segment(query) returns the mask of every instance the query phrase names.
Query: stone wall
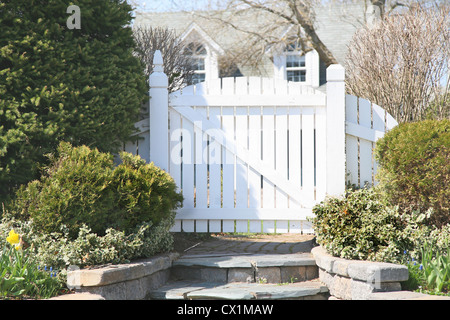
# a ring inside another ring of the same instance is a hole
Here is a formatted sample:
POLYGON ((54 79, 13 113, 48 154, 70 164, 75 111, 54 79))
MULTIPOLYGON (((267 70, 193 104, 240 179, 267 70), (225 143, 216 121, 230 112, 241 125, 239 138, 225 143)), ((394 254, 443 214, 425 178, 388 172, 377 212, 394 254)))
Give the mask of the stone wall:
MULTIPOLYGON (((450 300, 449 296, 434 296, 413 292, 401 290, 401 282, 408 280, 408 270, 406 266, 387 263, 347 260, 331 256, 321 247, 314 247, 311 252, 318 268, 319 280, 327 286, 332 299, 349 300, 427 300, 431 299, 450 300)), ((180 256, 175 253, 156 256, 152 258, 127 264, 112 265, 89 269, 73 270, 68 273, 68 286, 75 289, 78 294, 70 294, 53 298, 57 300, 140 300, 149 298, 147 293, 162 286, 168 281, 174 262, 180 256)))
POLYGON ((156 256, 148 259, 127 264, 113 265, 99 268, 75 270, 68 272, 68 276, 67 283, 70 288, 74 288, 76 292, 88 293, 99 296, 107 300, 140 300, 145 299, 149 290, 158 288, 166 283, 169 278, 173 260, 177 258, 178 254, 173 253, 156 256))
POLYGON ((401 290, 401 282, 407 280, 409 275, 407 266, 388 263, 348 260, 331 256, 321 247, 316 247, 311 250, 319 270, 319 280, 325 284, 328 288, 332 299, 349 300, 446 300, 450 300, 449 296, 440 296, 430 295, 414 292, 401 290))
POLYGON ((401 291, 401 282, 408 280, 408 270, 406 266, 394 264, 386 263, 362 261, 348 260, 331 256, 321 247, 316 247, 311 251, 319 268, 319 279, 326 284, 330 291, 331 295, 339 299, 348 300, 369 300, 373 292, 390 292, 401 291))

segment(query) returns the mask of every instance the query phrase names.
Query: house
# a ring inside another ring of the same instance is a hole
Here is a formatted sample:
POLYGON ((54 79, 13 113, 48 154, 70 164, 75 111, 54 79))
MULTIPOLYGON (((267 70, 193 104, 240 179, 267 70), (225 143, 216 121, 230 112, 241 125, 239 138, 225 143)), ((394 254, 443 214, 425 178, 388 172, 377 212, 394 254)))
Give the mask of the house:
MULTIPOLYGON (((225 25, 215 19, 207 18, 207 12, 136 12, 134 27, 141 26, 164 27, 175 30, 180 36, 180 40, 188 43, 186 53, 192 56, 195 61, 196 69, 193 79, 193 83, 204 81, 227 76, 257 76, 270 77, 303 83, 310 86, 324 90, 326 67, 315 50, 305 52, 294 42, 283 44, 275 40, 284 38, 288 39, 297 32, 295 26, 284 25, 274 26, 266 36, 268 45, 264 48, 263 58, 255 65, 236 62, 232 65, 227 64, 236 49, 245 46, 250 47, 254 45, 242 30, 253 32, 258 30, 262 25, 270 23, 271 15, 259 13, 257 17, 255 11, 247 11, 238 13, 222 12, 235 26, 225 25)), ((363 1, 356 1, 352 4, 344 5, 335 3, 325 7, 321 7, 316 10, 316 31, 322 41, 332 53, 340 65, 344 63, 348 44, 357 28, 368 21, 374 15, 363 1)))

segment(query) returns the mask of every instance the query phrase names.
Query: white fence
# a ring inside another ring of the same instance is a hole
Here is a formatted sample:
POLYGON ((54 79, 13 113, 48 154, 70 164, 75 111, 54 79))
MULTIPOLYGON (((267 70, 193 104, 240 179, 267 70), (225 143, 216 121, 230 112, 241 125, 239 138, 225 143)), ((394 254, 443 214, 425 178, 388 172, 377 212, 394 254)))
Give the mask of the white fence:
POLYGON ((350 95, 346 95, 346 159, 347 181, 352 185, 363 187, 367 184, 372 185, 376 184, 375 175, 376 177, 377 164, 374 158, 374 152, 375 142, 384 135, 385 132, 393 128, 397 123, 395 119, 383 109, 367 100, 350 95))
POLYGON ((346 181, 346 161, 349 180, 353 183, 361 185, 366 181, 374 183, 374 171, 376 167, 372 154, 373 144, 386 130, 394 125, 393 119, 380 108, 364 100, 345 95, 344 69, 337 64, 327 69, 327 95, 303 84, 264 78, 224 78, 187 87, 180 91, 167 95, 167 77, 162 71, 162 57, 155 53, 155 71, 150 77, 150 117, 136 124, 140 129, 142 139, 135 144, 128 144, 124 150, 138 154, 169 172, 184 196, 183 207, 178 211, 173 231, 200 232, 246 232, 309 233, 314 231, 306 218, 312 215, 312 207, 329 195, 339 195, 344 192, 346 181))

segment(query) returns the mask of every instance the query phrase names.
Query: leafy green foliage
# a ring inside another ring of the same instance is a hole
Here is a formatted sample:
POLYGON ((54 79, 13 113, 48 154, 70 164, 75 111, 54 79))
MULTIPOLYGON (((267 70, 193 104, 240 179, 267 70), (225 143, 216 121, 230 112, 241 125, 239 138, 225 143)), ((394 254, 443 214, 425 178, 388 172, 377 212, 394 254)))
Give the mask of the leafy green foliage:
POLYGON ((49 298, 58 294, 62 288, 61 282, 50 273, 38 269, 38 265, 33 255, 27 250, 16 250, 13 246, 5 245, 0 255, 0 298, 15 298, 19 297, 38 298, 49 298))
POLYGON ((433 215, 429 222, 439 227, 450 222, 450 120, 428 120, 420 122, 402 124, 390 131, 376 143, 376 158, 379 163, 378 179, 390 205, 398 205, 402 212, 410 212, 417 211, 424 212, 431 208, 433 209, 433 215))
POLYGON ((331 254, 343 258, 351 259, 380 261, 393 260, 406 248, 410 247, 411 243, 405 230, 405 225, 397 211, 388 207, 378 193, 372 189, 361 189, 353 191, 347 191, 343 197, 336 197, 328 198, 313 208, 314 217, 313 222, 317 238, 317 242, 331 254))
POLYGON ((94 146, 105 152, 117 151, 121 142, 127 140, 132 132, 142 104, 147 98, 147 87, 143 64, 132 54, 135 46, 130 26, 131 8, 124 0, 98 1, 79 0, 72 3, 80 7, 81 19, 81 29, 67 29, 66 22, 70 15, 65 12, 70 3, 60 0, 45 1, 41 0, 6 0, 0 2, 0 21, 2 28, 0 43, 0 199, 10 195, 16 187, 38 177, 40 164, 46 161, 44 155, 54 151, 60 141, 69 141, 73 144, 94 146))
POLYGON ((12 227, 20 234, 27 246, 28 253, 33 257, 36 264, 40 266, 51 266, 58 271, 58 279, 65 284, 66 269, 71 265, 75 265, 81 268, 87 266, 101 265, 111 263, 118 264, 141 258, 147 258, 163 252, 169 252, 173 249, 174 241, 170 229, 174 223, 171 219, 165 219, 155 226, 150 222, 145 222, 139 225, 128 234, 112 228, 107 229, 104 235, 95 234, 86 225, 82 225, 74 238, 69 235, 69 229, 63 225, 58 232, 44 233, 29 220, 17 220, 11 212, 4 212, 0 225, 0 247, 7 244, 6 239, 12 227))
MULTIPOLYGON (((434 243, 436 239, 433 237, 432 241, 426 240, 421 242, 418 246, 420 253, 419 259, 407 258, 406 264, 409 272, 409 279, 401 285, 404 289, 409 290, 418 291, 426 293, 442 295, 443 294, 449 295, 450 291, 450 248, 448 245, 448 237, 446 240, 447 243, 446 250, 442 250, 442 248, 436 247, 434 243)), ((405 257, 409 253, 405 251, 405 257)))
POLYGON ((422 267, 424 278, 428 288, 434 288, 435 292, 440 292, 447 291, 450 287, 450 248, 445 255, 438 254, 434 254, 432 248, 428 247, 425 245, 422 249, 422 267))
POLYGON ((173 224, 174 213, 181 203, 182 197, 176 190, 176 186, 172 178, 165 172, 152 164, 147 164, 140 157, 125 153, 121 153, 122 163, 114 168, 113 156, 85 146, 73 147, 67 143, 61 143, 58 149, 58 154, 50 156, 50 165, 39 180, 33 181, 19 190, 14 206, 14 212, 22 220, 32 219, 34 225, 42 232, 49 234, 53 232, 59 232, 63 226, 67 227, 71 238, 76 238, 80 229, 84 225, 100 235, 105 235, 107 229, 112 228, 129 234, 138 226, 145 222, 156 226, 166 220, 173 224))

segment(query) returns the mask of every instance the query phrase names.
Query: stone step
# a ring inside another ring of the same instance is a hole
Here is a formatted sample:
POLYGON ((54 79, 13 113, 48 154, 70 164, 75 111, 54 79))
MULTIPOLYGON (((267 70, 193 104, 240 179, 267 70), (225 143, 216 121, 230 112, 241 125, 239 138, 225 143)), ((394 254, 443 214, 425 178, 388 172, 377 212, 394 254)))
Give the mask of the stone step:
POLYGON ((318 268, 312 255, 308 253, 300 253, 296 254, 232 255, 201 255, 183 256, 173 262, 171 272, 172 279, 185 280, 201 280, 206 282, 219 283, 231 283, 235 282, 256 283, 285 283, 307 281, 318 277, 318 268))
POLYGON ((211 299, 216 300, 327 300, 329 296, 328 288, 317 280, 312 280, 303 282, 275 284, 259 283, 245 283, 239 282, 224 284, 207 282, 183 280, 169 283, 162 287, 151 292, 148 297, 155 300, 207 300, 211 299))

